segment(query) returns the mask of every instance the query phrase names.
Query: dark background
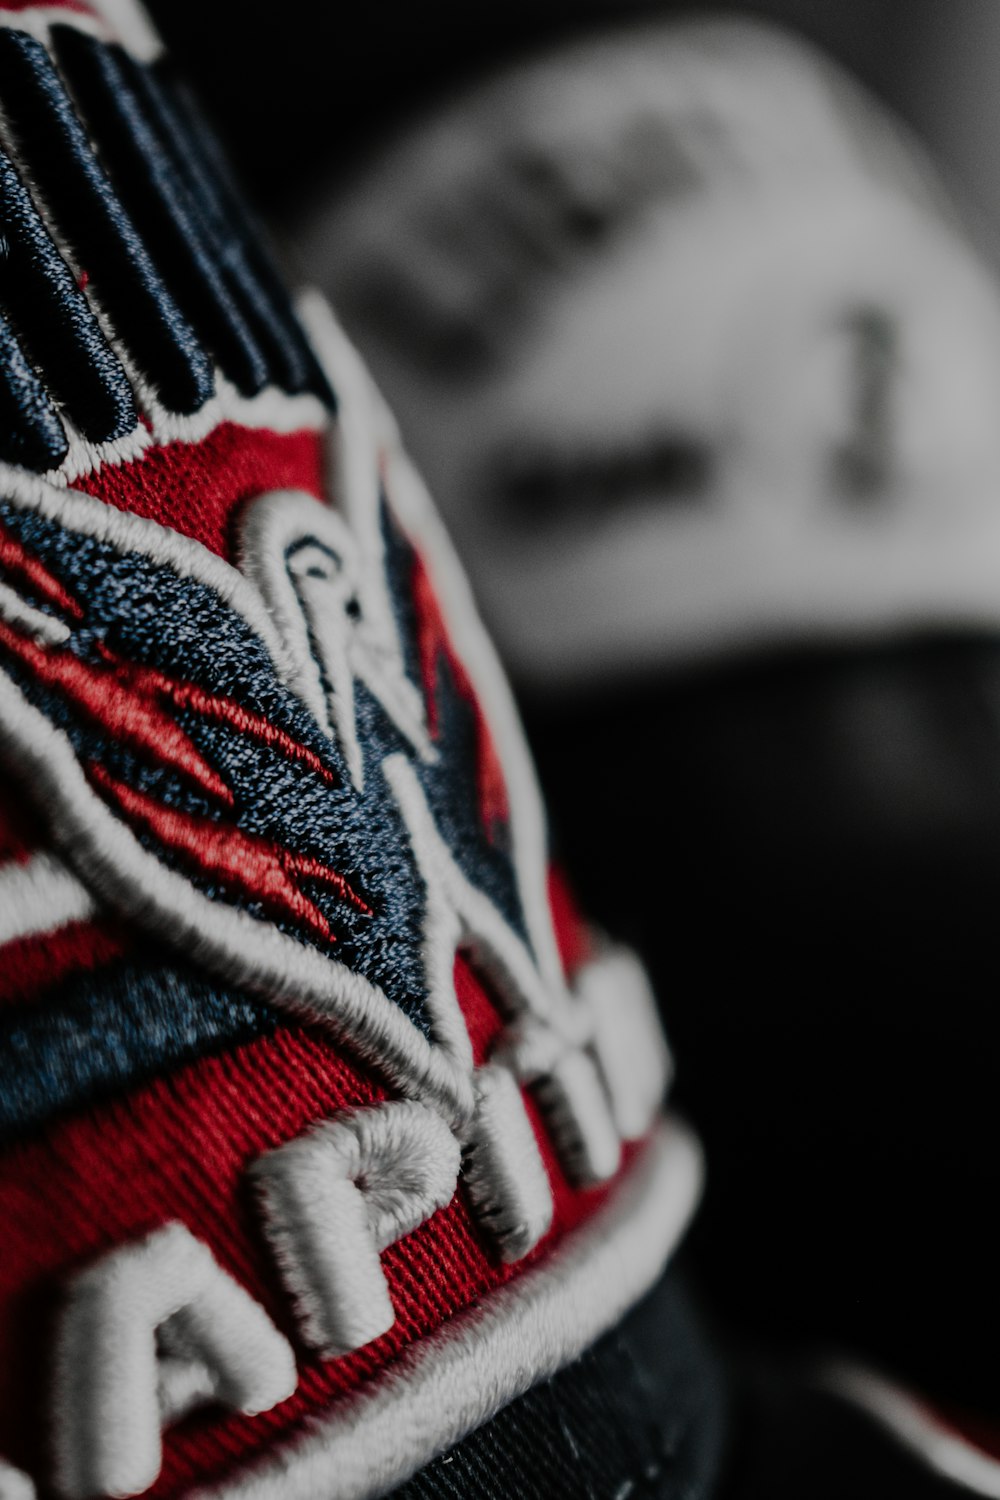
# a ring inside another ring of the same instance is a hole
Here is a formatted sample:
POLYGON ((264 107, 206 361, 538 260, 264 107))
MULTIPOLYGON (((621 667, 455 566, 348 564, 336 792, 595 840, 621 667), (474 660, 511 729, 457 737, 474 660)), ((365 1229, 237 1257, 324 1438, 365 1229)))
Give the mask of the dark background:
POLYGON ((666 0, 513 0, 491 5, 410 4, 408 0, 284 0, 277 6, 267 0, 154 0, 149 9, 222 133, 257 204, 280 215, 317 177, 351 163, 402 115, 483 67, 541 41, 633 15, 750 14, 788 24, 826 49, 859 77, 927 139, 960 195, 1000 238, 1000 162, 996 148, 996 60, 1000 55, 1000 9, 993 0, 756 0, 726 4, 678 5, 666 0))

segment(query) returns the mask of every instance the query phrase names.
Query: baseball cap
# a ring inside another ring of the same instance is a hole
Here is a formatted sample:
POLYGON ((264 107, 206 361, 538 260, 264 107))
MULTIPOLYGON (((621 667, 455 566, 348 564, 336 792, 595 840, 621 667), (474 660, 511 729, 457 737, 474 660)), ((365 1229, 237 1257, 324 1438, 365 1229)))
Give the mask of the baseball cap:
POLYGON ((544 814, 511 695, 429 498, 360 359, 318 296, 293 305, 143 13, 128 3, 0 5, 0 1121, 0 1496, 313 1497, 583 1493, 652 1483, 662 1496, 707 1494, 719 1460, 723 1403, 716 1365, 668 1267, 700 1194, 701 1151, 687 1126, 661 1109, 672 1069, 645 974, 634 955, 584 924, 549 854, 544 814))

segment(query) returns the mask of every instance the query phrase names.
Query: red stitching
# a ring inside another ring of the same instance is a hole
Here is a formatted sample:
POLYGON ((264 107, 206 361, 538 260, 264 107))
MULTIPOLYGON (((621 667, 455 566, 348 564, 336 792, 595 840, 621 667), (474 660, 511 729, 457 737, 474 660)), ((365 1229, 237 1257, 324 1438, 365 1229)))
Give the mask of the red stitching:
POLYGON ((83 609, 57 579, 36 559, 29 554, 0 524, 0 568, 19 577, 28 588, 67 615, 76 620, 83 619, 83 609))
POLYGON ((373 913, 342 875, 309 856, 296 855, 229 824, 221 825, 209 818, 193 816, 168 807, 117 780, 99 764, 89 766, 90 778, 133 820, 178 853, 188 857, 203 872, 235 886, 242 894, 260 903, 279 916, 291 917, 328 943, 337 941, 324 915, 293 882, 296 877, 314 879, 325 884, 367 916, 373 913))
POLYGON ((232 793, 171 716, 160 709, 152 698, 136 696, 142 689, 122 682, 118 670, 90 667, 68 650, 43 648, 0 621, 0 644, 30 668, 42 682, 58 688, 80 709, 108 731, 113 738, 143 750, 159 763, 170 765, 187 774, 207 794, 232 807, 232 793))

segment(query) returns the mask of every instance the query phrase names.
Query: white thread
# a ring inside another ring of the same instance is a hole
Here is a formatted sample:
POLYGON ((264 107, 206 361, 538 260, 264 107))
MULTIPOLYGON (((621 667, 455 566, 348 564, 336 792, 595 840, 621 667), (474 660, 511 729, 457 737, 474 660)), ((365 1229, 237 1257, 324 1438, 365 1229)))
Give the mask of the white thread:
MULTIPOLYGON (((380 514, 382 481, 378 450, 373 430, 376 395, 374 385, 361 358, 342 331, 326 301, 318 292, 308 291, 299 299, 298 312, 337 398, 337 419, 331 432, 329 486, 336 508, 344 515, 357 541, 366 566, 374 576, 384 574, 385 556, 380 514)), ((373 609, 382 611, 381 627, 387 634, 395 631, 395 618, 384 590, 378 590, 370 602, 373 609)))
MULTIPOLYGON (((122 437, 99 443, 90 442, 75 430, 63 414, 62 418, 68 441, 66 455, 57 467, 43 477, 58 488, 68 487, 106 467, 117 468, 142 460, 149 449, 172 443, 193 444, 205 438, 224 423, 231 422, 252 430, 265 430, 285 434, 301 431, 321 431, 329 424, 329 414, 318 399, 309 395, 289 396, 278 388, 268 387, 253 397, 244 397, 226 382, 220 371, 213 372, 216 391, 194 415, 175 414, 160 406, 150 385, 132 363, 117 334, 112 330, 115 352, 127 374, 138 403, 147 420, 122 437)), ((20 471, 0 463, 0 483, 5 483, 20 471)), ((88 298, 96 315, 95 295, 88 290, 88 298)))
POLYGON ((575 979, 575 989, 594 1020, 593 1046, 606 1084, 615 1125, 625 1141, 641 1140, 656 1118, 673 1075, 673 1063, 646 971, 636 955, 625 947, 613 946, 582 967, 575 979))
POLYGON ((0 1500, 36 1500, 36 1488, 31 1478, 21 1470, 0 1459, 0 1500))
MULTIPOLYGON (((403 755, 388 756, 382 769, 402 811, 427 892, 425 969, 439 980, 433 987, 435 1031, 443 1043, 463 1048, 455 1057, 469 1057, 467 1032, 454 990, 453 963, 458 942, 474 950, 480 967, 493 977, 495 992, 516 1012, 522 1008, 546 1021, 550 1002, 528 954, 489 900, 464 878, 438 834, 417 777, 403 755)), ((620 1141, 595 1062, 582 1048, 559 1045, 550 1027, 533 1023, 528 1028, 539 1046, 544 1036, 548 1067, 534 1084, 564 1168, 573 1181, 584 1186, 608 1180, 619 1169, 620 1141)), ((573 1018, 579 1024, 589 1019, 581 1006, 573 1018)), ((480 1088, 478 1073, 473 1086, 480 1088)))
MULTIPOLYGON (((238 910, 213 901, 151 855, 93 792, 65 735, 29 704, 12 680, 0 671, 0 741, 24 771, 49 814, 54 834, 91 886, 128 915, 159 932, 223 975, 332 1028, 343 1040, 355 1042, 364 1056, 382 1065, 407 1094, 424 1091, 456 1119, 472 1110, 467 1060, 432 1047, 382 992, 342 965, 238 910)), ((67 492, 22 473, 8 489, 12 503, 124 552, 136 551, 214 590, 262 638, 283 680, 294 676, 283 643, 256 590, 242 575, 194 541, 146 520, 122 513, 92 498, 67 492)))
MULTIPOLYGON (((286 434, 302 431, 323 431, 329 424, 329 414, 318 398, 305 394, 290 396, 276 387, 268 387, 253 397, 244 397, 226 382, 220 371, 215 371, 216 393, 197 412, 189 416, 168 411, 157 403, 153 390, 134 366, 114 333, 115 352, 126 371, 146 421, 122 437, 95 444, 78 433, 62 413, 68 451, 59 465, 41 477, 60 490, 107 467, 122 467, 141 460, 150 448, 177 442, 192 444, 201 440, 228 421, 253 430, 263 430, 286 434)), ((19 477, 24 478, 24 471, 0 461, 0 486, 5 488, 19 477)))
POLYGON ((572 1006, 567 996, 554 933, 547 889, 548 850, 546 825, 541 796, 513 697, 496 653, 476 609, 467 580, 423 484, 402 448, 396 424, 360 359, 322 296, 313 291, 299 298, 299 316, 340 400, 334 494, 343 495, 353 528, 382 564, 382 547, 377 525, 378 478, 381 474, 398 517, 418 547, 454 639, 461 643, 462 657, 491 730, 509 793, 513 857, 529 935, 553 1015, 564 1014, 566 1026, 572 1030, 572 1006))
MULTIPOLYGON (((218 368, 213 369, 213 394, 192 415, 173 412, 162 403, 157 388, 136 364, 93 284, 84 291, 86 301, 121 364, 144 419, 124 436, 96 444, 85 438, 65 412, 60 414, 68 448, 61 462, 45 476, 55 487, 65 487, 106 467, 119 467, 141 461, 147 450, 158 445, 199 442, 224 422, 285 433, 307 430, 324 431, 330 425, 330 415, 322 401, 310 393, 290 395, 275 386, 268 386, 253 396, 243 396, 218 368)), ((96 8, 105 11, 111 29, 105 28, 101 20, 73 12, 49 10, 17 13, 36 17, 37 24, 21 27, 51 48, 50 24, 67 22, 108 41, 120 36, 142 62, 153 61, 160 51, 158 38, 143 10, 132 0, 102 0, 96 8)), ((78 264, 72 247, 63 240, 42 192, 16 151, 16 133, 5 131, 7 151, 12 155, 50 236, 78 282, 84 269, 78 264)), ((0 484, 20 472, 15 466, 0 463, 0 484)))
POLYGON ((44 851, 33 854, 25 863, 10 862, 0 866, 0 945, 27 937, 53 932, 70 923, 89 920, 95 915, 96 905, 90 892, 55 855, 44 851))
POLYGON ((305 1339, 328 1359, 359 1348, 386 1332, 394 1322, 394 1312, 379 1258, 380 1251, 410 1233, 454 1196, 460 1164, 460 1146, 439 1115, 418 1103, 388 1102, 344 1113, 258 1159, 251 1171, 264 1213, 265 1228, 283 1276, 295 1302, 305 1339))
MULTIPOLYGON (((493 1051, 493 1060, 507 1066, 521 1082, 530 1084, 553 1069, 568 1049, 568 1040, 528 1016, 522 1016, 507 1027, 493 1051)), ((590 1016, 580 1010, 581 1022, 575 1044, 586 1046, 590 1038, 590 1016)))
POLYGON ((0 619, 26 631, 36 639, 47 644, 58 645, 63 643, 70 637, 70 630, 63 622, 48 614, 27 604, 16 591, 0 580, 0 619))
POLYGON ((588 1051, 579 1048, 567 1051, 551 1068, 534 1082, 532 1091, 541 1108, 568 1177, 576 1186, 588 1186, 609 1180, 618 1171, 621 1155, 621 1141, 612 1116, 606 1092, 594 1060, 588 1051))
POLYGON ((476 1111, 464 1137, 466 1149, 464 1181, 478 1220, 495 1240, 504 1260, 511 1263, 524 1257, 547 1232, 552 1222, 553 1202, 548 1178, 517 1081, 506 1068, 487 1064, 475 1073, 476 1111))
POLYGON ((409 835, 414 859, 425 886, 425 911, 422 955, 435 1036, 459 1067, 471 1072, 472 1052, 468 1032, 454 986, 454 963, 456 951, 463 934, 463 924, 442 883, 440 865, 436 847, 427 836, 426 824, 431 821, 423 791, 413 769, 401 753, 385 758, 382 769, 387 784, 396 799, 409 835))
POLYGON ((835 1364, 819 1376, 818 1384, 861 1409, 878 1422, 908 1451, 924 1461, 930 1469, 974 1494, 1000 1500, 1000 1462, 976 1447, 960 1433, 940 1421, 929 1407, 894 1382, 870 1370, 848 1364, 835 1364))
POLYGON ((690 1218, 701 1189, 701 1156, 695 1140, 678 1123, 661 1126, 606 1204, 548 1257, 407 1351, 382 1376, 343 1401, 329 1416, 317 1418, 308 1433, 241 1475, 195 1492, 192 1500, 339 1500, 370 1500, 387 1493, 527 1389, 556 1372, 611 1327, 660 1277, 690 1218))
POLYGON ((173 1223, 108 1254, 73 1278, 57 1332, 54 1412, 56 1489, 67 1500, 90 1500, 94 1496, 139 1494, 155 1482, 161 1465, 158 1329, 174 1328, 179 1345, 191 1348, 214 1375, 216 1398, 232 1409, 254 1416, 290 1397, 298 1382, 292 1349, 250 1295, 221 1269, 208 1250, 180 1223, 173 1223))
POLYGON ((117 38, 136 59, 145 63, 155 62, 164 49, 155 28, 143 7, 134 0, 88 0, 94 10, 101 14, 117 38))

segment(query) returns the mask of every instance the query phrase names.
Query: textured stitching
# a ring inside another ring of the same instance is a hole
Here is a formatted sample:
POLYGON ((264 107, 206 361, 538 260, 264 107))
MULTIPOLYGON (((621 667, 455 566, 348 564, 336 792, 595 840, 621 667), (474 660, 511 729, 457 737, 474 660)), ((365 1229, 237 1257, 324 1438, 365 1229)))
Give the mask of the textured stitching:
POLYGON ((31 364, 45 372, 45 387, 86 438, 97 444, 122 438, 137 425, 137 412, 128 379, 70 271, 56 249, 29 194, 6 153, 0 149, 0 196, 4 253, 0 260, 0 301, 31 364))
POLYGON ((723 1388, 719 1372, 672 1271, 625 1321, 567 1369, 518 1399, 392 1494, 392 1500, 560 1500, 706 1500, 714 1494, 726 1423, 723 1388))
POLYGON ((9 31, 0 34, 0 92, 6 117, 16 137, 19 156, 44 199, 51 218, 74 259, 100 291, 101 303, 141 368, 154 376, 162 399, 177 412, 195 412, 211 395, 215 386, 210 363, 193 330, 170 295, 93 150, 45 48, 37 40, 9 31))
POLYGON ((104 25, 89 17, 60 25, 60 10, 23 11, 23 30, 9 17, 0 28, 0 347, 1 462, 73 478, 138 457, 158 439, 198 438, 239 413, 261 427, 278 391, 299 397, 298 425, 316 427, 334 403, 329 386, 293 313, 286 293, 199 123, 187 118, 161 60, 138 61, 106 38, 104 25))
MULTIPOLYGON (((0 313, 0 451, 0 461, 39 470, 52 468, 60 463, 68 451, 66 436, 53 404, 6 318, 0 313)), ((0 257, 6 254, 6 245, 0 247, 0 257)))
POLYGON ((160 1368, 164 1350, 207 1371, 210 1399, 253 1416, 274 1406, 293 1393, 297 1380, 294 1353, 262 1309, 215 1261, 182 1224, 172 1223, 103 1257, 72 1277, 58 1321, 54 1436, 56 1488, 66 1500, 88 1500, 97 1495, 125 1495, 143 1493, 156 1480, 161 1460, 160 1368))
POLYGON ((369 1343, 391 1329, 395 1315, 379 1256, 381 1251, 413 1231, 450 1202, 456 1190, 460 1159, 459 1145, 438 1113, 412 1102, 391 1101, 374 1108, 346 1111, 256 1161, 252 1169, 253 1181, 274 1255, 295 1303, 304 1338, 327 1358, 342 1355, 369 1343))
MULTIPOLYGON (((125 1098, 95 1102, 84 1115, 52 1121, 44 1136, 10 1150, 0 1161, 0 1202, 4 1207, 5 1239, 0 1274, 0 1450, 29 1472, 44 1471, 44 1369, 33 1378, 24 1364, 21 1319, 45 1320, 64 1267, 92 1258, 177 1215, 268 1311, 281 1330, 294 1336, 288 1305, 275 1283, 247 1190, 246 1169, 252 1160, 341 1108, 376 1102, 383 1093, 325 1044, 300 1030, 281 1028, 226 1055, 208 1056, 131 1091, 125 1098)), ((303 1360, 297 1395, 268 1417, 181 1424, 168 1435, 156 1497, 175 1495, 196 1477, 227 1471, 241 1454, 252 1454, 379 1370, 406 1347, 513 1274, 491 1254, 459 1191, 449 1206, 381 1257, 397 1315, 392 1330, 376 1343, 345 1358, 320 1364, 303 1360)), ((604 1194, 572 1192, 534 1115, 534 1121, 554 1198, 553 1242, 596 1209, 604 1194)))

